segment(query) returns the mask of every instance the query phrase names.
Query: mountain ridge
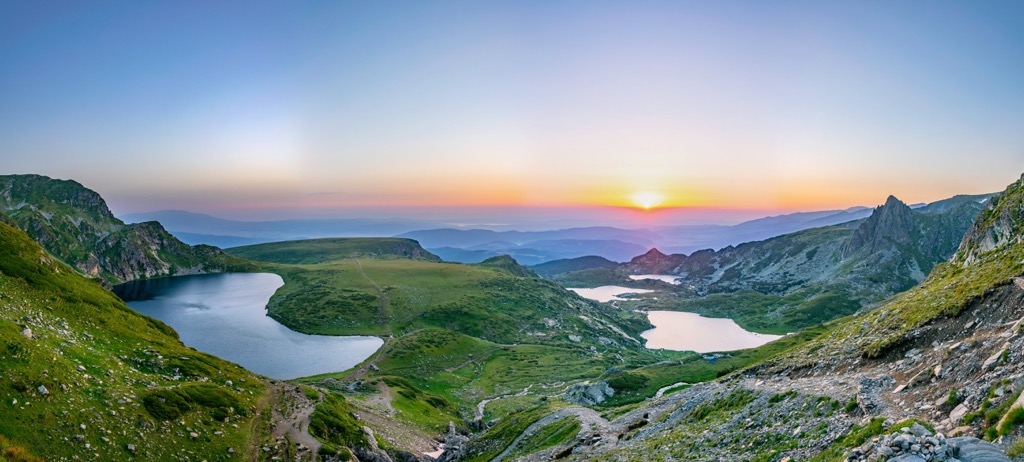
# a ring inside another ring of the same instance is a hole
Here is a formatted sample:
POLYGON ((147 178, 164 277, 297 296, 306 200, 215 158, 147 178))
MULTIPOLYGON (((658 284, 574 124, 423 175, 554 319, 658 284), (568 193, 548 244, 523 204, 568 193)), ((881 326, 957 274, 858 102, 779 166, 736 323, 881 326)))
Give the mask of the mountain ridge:
POLYGON ((0 175, 0 210, 22 229, 51 253, 82 273, 99 279, 111 285, 132 280, 163 276, 217 272, 246 266, 246 262, 230 257, 219 249, 209 246, 187 246, 169 233, 157 222, 126 224, 113 215, 100 195, 75 181, 54 179, 40 175, 0 175))
POLYGON ((657 274, 678 276, 680 284, 671 287, 659 286, 659 290, 672 292, 672 297, 640 296, 632 305, 635 309, 692 311, 709 316, 732 318, 746 329, 768 333, 786 333, 849 314, 877 303, 920 282, 933 267, 953 255, 960 241, 984 206, 976 200, 960 199, 935 207, 915 210, 890 195, 884 204, 873 209, 867 218, 838 225, 807 229, 759 241, 749 242, 716 250, 706 249, 689 254, 666 254, 655 248, 615 268, 580 269, 575 273, 547 274, 552 280, 580 287, 581 282, 594 281, 591 285, 624 284, 640 287, 642 283, 625 281, 628 275, 657 274))

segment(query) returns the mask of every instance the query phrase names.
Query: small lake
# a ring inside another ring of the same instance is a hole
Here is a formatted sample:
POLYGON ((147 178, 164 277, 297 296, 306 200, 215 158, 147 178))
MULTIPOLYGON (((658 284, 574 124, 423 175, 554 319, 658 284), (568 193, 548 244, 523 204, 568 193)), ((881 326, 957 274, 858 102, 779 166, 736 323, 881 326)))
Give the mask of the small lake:
POLYGON ((681 283, 678 280, 680 276, 670 275, 662 275, 649 274, 645 275, 629 275, 629 278, 633 280, 644 280, 649 279, 662 281, 670 284, 677 285, 681 283))
POLYGON ((756 347, 778 339, 783 336, 755 333, 744 330, 731 319, 719 318, 706 318, 695 313, 666 311, 649 311, 648 315, 650 322, 656 327, 641 334, 647 340, 646 347, 650 349, 663 349, 679 351, 694 351, 700 353, 731 351, 756 347))
POLYGON ((602 286, 594 288, 567 288, 583 297, 601 302, 608 302, 613 300, 617 300, 621 301, 626 300, 618 296, 629 293, 636 293, 634 294, 656 292, 653 290, 641 289, 637 289, 619 286, 602 286))
POLYGON ((291 330, 266 315, 266 306, 270 298, 284 283, 279 275, 264 273, 227 273, 166 278, 132 282, 116 287, 115 291, 132 309, 165 322, 178 332, 183 343, 196 349, 236 363, 256 373, 277 379, 289 379, 346 370, 365 360, 384 344, 380 338, 363 336, 328 336, 303 334, 291 330))

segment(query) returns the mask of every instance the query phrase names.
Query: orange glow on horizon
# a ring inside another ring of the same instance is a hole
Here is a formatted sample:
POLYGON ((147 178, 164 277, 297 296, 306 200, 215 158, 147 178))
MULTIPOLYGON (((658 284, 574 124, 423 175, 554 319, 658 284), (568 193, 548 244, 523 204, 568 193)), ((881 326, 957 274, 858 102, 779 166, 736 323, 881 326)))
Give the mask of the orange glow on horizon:
POLYGON ((650 210, 653 208, 659 207, 665 203, 666 199, 664 195, 660 193, 651 191, 644 191, 633 194, 630 198, 634 205, 645 210, 650 210))

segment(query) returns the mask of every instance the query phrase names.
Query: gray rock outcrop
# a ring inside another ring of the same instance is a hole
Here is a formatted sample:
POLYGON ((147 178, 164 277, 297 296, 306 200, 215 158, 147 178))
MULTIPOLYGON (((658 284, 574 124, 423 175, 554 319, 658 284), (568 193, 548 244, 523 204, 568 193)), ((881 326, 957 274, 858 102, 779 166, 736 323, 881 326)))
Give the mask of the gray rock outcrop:
POLYGON ((615 391, 607 382, 602 380, 592 384, 588 382, 583 382, 575 384, 566 391, 564 398, 567 402, 579 405, 594 405, 602 403, 609 397, 613 396, 615 391))

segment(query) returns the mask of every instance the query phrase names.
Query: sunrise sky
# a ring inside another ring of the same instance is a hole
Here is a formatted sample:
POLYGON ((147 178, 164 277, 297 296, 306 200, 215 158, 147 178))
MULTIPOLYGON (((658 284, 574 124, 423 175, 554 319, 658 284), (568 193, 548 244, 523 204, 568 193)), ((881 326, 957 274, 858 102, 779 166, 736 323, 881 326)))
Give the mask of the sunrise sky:
POLYGON ((0 2, 0 173, 36 173, 77 180, 103 194, 118 213, 180 208, 232 217, 326 214, 415 207, 566 206, 651 206, 774 212, 878 205, 891 193, 910 203, 1001 190, 1024 170, 1024 2, 919 1, 789 2, 589 1, 239 2, 0 2))

